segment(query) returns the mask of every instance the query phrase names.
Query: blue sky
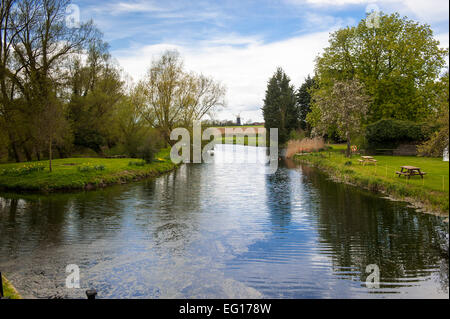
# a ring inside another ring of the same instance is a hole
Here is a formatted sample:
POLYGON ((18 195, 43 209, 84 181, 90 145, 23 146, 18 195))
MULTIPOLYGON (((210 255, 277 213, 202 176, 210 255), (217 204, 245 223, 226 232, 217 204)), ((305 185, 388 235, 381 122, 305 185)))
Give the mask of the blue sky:
POLYGON ((449 6, 447 0, 378 0, 259 0, 191 1, 174 0, 170 1, 74 0, 73 4, 79 5, 82 21, 93 19, 110 45, 112 55, 129 75, 136 81, 143 77, 152 60, 168 49, 177 49, 183 57, 187 69, 214 77, 227 87, 228 107, 215 113, 217 119, 231 119, 239 112, 245 120, 262 121, 261 108, 267 81, 278 66, 283 66, 297 88, 306 76, 313 72, 315 58, 327 44, 328 34, 340 27, 357 24, 365 15, 367 10, 374 7, 386 13, 396 12, 431 26, 443 47, 448 47, 449 29, 449 6))

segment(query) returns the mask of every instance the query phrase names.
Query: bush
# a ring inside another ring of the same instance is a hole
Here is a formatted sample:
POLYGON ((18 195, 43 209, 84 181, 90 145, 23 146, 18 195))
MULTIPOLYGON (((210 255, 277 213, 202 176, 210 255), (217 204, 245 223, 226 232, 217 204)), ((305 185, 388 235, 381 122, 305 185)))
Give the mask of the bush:
POLYGON ((140 144, 137 149, 137 157, 143 159, 146 163, 150 163, 153 161, 156 154, 164 145, 164 140, 162 136, 159 131, 155 130, 150 130, 145 136, 142 140, 140 144))
POLYGON ((26 175, 35 172, 41 172, 45 170, 45 166, 42 164, 33 164, 29 165, 23 165, 25 166, 19 168, 15 168, 5 169, 0 172, 0 175, 26 175))
POLYGON ((391 119, 383 119, 367 126, 366 129, 366 138, 370 149, 381 147, 386 148, 395 148, 404 143, 418 143, 426 141, 431 135, 434 130, 433 128, 426 124, 417 123, 409 121, 403 121, 391 119))
POLYGON ((306 134, 303 130, 299 129, 300 130, 292 130, 289 136, 289 140, 301 140, 305 138, 306 138, 306 134))
POLYGON ((84 172, 99 171, 103 171, 105 170, 105 166, 103 165, 92 165, 89 163, 86 164, 77 168, 79 172, 86 173, 84 172))
POLYGON ((132 161, 128 163, 128 166, 135 166, 142 167, 146 165, 146 162, 144 161, 132 161))

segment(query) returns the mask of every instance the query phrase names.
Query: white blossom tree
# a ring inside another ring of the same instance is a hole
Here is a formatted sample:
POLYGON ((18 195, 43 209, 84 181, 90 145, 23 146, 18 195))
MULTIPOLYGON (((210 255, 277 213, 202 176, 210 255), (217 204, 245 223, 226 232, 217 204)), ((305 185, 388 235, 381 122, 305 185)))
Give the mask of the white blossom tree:
POLYGON ((349 158, 351 154, 351 141, 352 137, 362 132, 362 123, 369 109, 370 97, 365 94, 363 84, 357 80, 349 80, 336 82, 330 90, 318 90, 313 93, 313 112, 311 118, 314 117, 314 124, 316 133, 325 134, 331 126, 335 126, 340 137, 347 141, 347 149, 346 154, 349 158))

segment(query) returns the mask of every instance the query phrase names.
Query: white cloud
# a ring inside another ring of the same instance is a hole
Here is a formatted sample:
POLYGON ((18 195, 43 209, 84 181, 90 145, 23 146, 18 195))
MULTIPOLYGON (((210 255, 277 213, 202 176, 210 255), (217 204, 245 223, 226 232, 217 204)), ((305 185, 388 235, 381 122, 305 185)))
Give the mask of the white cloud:
POLYGON ((89 8, 98 11, 108 12, 110 14, 115 14, 113 15, 128 13, 140 13, 159 12, 167 10, 154 4, 148 1, 140 1, 136 2, 112 2, 105 5, 100 6, 96 6, 89 8))
POLYGON ((315 7, 330 9, 347 6, 364 5, 376 4, 381 11, 389 13, 396 11, 403 15, 406 15, 411 18, 416 18, 429 24, 437 22, 447 21, 449 14, 449 4, 448 0, 429 0, 425 1, 421 0, 286 0, 286 2, 291 4, 317 6, 315 7))
POLYGON ((194 46, 167 44, 159 44, 146 46, 132 52, 113 52, 122 66, 136 81, 144 77, 152 59, 157 57, 166 50, 177 49, 185 60, 186 69, 212 76, 227 86, 227 91, 228 108, 218 117, 232 119, 234 114, 241 112, 244 120, 251 119, 255 121, 262 120, 261 108, 268 80, 280 65, 291 78, 294 85, 298 87, 307 75, 313 73, 315 58, 327 44, 329 32, 321 32, 293 38, 286 40, 267 44, 251 39, 237 37, 229 39, 229 44, 212 42, 207 45, 194 46), (236 47, 231 44, 250 42, 242 47, 236 47))

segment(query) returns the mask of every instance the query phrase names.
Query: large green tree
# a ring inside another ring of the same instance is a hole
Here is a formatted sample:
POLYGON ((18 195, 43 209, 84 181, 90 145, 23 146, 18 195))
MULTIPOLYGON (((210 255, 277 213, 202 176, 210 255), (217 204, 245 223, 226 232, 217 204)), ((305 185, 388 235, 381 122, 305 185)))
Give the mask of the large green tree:
POLYGON ((264 105, 262 109, 266 128, 268 131, 272 128, 278 128, 279 143, 283 144, 288 141, 289 134, 292 130, 298 128, 298 110, 296 106, 296 98, 294 88, 290 83, 290 79, 283 70, 282 68, 278 68, 274 74, 269 80, 264 101, 264 105))
POLYGON ((71 90, 70 102, 68 108, 68 114, 73 132, 75 145, 92 149, 98 153, 102 153, 102 148, 112 146, 115 135, 113 122, 115 116, 117 116, 116 108, 120 106, 121 100, 125 98, 125 90, 119 69, 111 60, 108 50, 108 45, 99 39, 90 43, 87 59, 84 65, 79 58, 75 58, 71 64, 70 72, 68 78, 68 83, 71 90))
POLYGON ((315 80, 308 75, 308 76, 298 90, 296 94, 300 128, 307 132, 309 136, 311 131, 311 127, 306 120, 308 115, 311 111, 311 91, 315 85, 315 80))
POLYGON ((442 156, 444 149, 449 146, 449 128, 450 130, 449 121, 449 74, 448 70, 437 83, 433 92, 436 100, 434 104, 436 107, 434 111, 429 115, 428 121, 438 126, 438 130, 433 135, 430 140, 419 147, 419 154, 427 156, 435 156, 437 157, 442 156))
POLYGON ((367 92, 372 98, 372 102, 369 108, 367 122, 373 122, 383 118, 391 118, 403 120, 422 121, 431 111, 433 98, 431 89, 445 65, 445 58, 448 54, 448 50, 439 47, 439 42, 434 37, 430 26, 421 24, 396 14, 386 15, 382 13, 376 28, 364 19, 355 27, 346 27, 331 34, 328 46, 322 55, 317 58, 316 67, 316 76, 319 83, 320 89, 327 89, 333 86, 336 81, 347 80, 357 78, 364 84, 367 92))

